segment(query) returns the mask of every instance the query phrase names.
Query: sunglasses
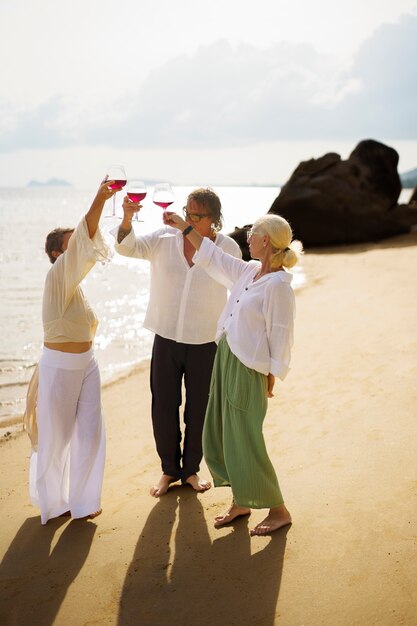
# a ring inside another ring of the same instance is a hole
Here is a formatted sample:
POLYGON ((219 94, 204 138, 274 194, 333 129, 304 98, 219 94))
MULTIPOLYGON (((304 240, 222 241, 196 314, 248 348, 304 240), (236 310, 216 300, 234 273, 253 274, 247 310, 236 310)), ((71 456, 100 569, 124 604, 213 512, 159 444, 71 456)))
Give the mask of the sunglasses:
POLYGON ((192 222, 198 222, 202 219, 206 217, 212 217, 208 214, 204 214, 190 213, 187 211, 187 207, 183 206, 183 213, 186 218, 192 222))
POLYGON ((254 234, 255 235, 260 234, 251 229, 249 230, 248 230, 246 234, 247 239, 248 243, 254 234))

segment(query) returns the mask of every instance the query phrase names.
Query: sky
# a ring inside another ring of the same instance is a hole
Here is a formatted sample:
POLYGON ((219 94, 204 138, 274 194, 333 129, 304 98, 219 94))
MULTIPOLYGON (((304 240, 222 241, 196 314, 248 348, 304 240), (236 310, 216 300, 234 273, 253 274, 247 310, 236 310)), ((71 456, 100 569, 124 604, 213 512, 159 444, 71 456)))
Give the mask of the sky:
POLYGON ((348 3, 325 0, 258 0, 250 3, 245 0, 140 0, 30 0, 0 0, 0 53, 3 60, 0 87, 0 186, 25 186, 31 180, 65 179, 80 188, 92 187, 111 163, 123 163, 129 176, 149 180, 167 180, 179 184, 282 184, 301 161, 335 151, 345 159, 361 139, 372 138, 396 148, 400 156, 400 173, 417 167, 417 0, 352 0, 348 3))

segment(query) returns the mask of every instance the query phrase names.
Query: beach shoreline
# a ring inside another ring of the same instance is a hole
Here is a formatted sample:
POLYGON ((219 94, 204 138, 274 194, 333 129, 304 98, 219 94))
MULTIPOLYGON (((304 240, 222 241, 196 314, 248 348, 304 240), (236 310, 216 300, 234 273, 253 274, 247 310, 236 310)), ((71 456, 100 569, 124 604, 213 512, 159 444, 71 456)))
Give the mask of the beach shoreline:
MULTIPOLYGON (((87 523, 60 518, 41 527, 37 510, 29 504, 27 479, 30 450, 29 440, 23 433, 1 442, 0 451, 2 526, 0 549, 2 557, 0 619, 6 626, 23 623, 29 613, 36 616, 35 623, 62 626, 73 623, 101 626, 166 626, 168 615, 170 626, 211 626, 219 620, 228 626, 324 626, 407 626, 414 623, 417 607, 414 590, 417 573, 417 562, 411 556, 417 542, 416 505, 417 442, 416 431, 417 321, 416 310, 417 232, 378 243, 308 251, 303 260, 309 283, 296 293, 297 310, 292 368, 284 383, 277 381, 264 426, 267 446, 294 524, 270 537, 249 537, 248 530, 265 516, 260 510, 230 527, 214 530, 214 517, 228 506, 231 496, 228 487, 197 495, 190 487, 174 486, 160 501, 149 496, 149 488, 161 473, 154 445, 150 415, 149 363, 102 389, 107 432, 107 455, 101 516, 87 523)), ((203 461, 201 475, 209 475, 203 461)))

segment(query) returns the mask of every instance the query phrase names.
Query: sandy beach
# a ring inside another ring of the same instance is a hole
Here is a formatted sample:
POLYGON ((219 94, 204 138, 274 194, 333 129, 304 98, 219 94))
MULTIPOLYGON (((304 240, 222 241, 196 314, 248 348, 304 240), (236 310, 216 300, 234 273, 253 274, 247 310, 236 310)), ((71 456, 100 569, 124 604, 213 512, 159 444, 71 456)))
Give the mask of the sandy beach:
MULTIPOLYGON (((4 626, 48 625, 69 626, 214 626, 392 626, 417 624, 416 561, 417 465, 416 411, 417 407, 417 232, 377 244, 307 252, 302 262, 309 284, 297 292, 296 332, 292 368, 285 382, 277 384, 265 423, 266 439, 294 525, 267 537, 249 537, 248 529, 263 518, 264 511, 254 511, 250 518, 216 531, 213 526, 214 516, 230 504, 230 489, 224 488, 197 495, 190 487, 173 487, 160 501, 149 496, 149 488, 160 473, 150 422, 149 364, 103 390, 103 398, 107 427, 107 459, 103 495, 103 514, 94 521, 51 520, 44 528, 28 497, 29 438, 23 432, 0 444, 1 569, 0 623, 4 626)), ((204 462, 200 474, 209 476, 204 462)))

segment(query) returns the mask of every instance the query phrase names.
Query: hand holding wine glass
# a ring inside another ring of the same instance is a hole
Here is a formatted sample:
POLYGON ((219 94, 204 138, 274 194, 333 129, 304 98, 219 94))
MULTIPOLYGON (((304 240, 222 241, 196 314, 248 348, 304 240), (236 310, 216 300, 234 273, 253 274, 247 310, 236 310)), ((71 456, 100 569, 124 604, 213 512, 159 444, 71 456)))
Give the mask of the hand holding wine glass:
MULTIPOLYGON (((106 174, 106 179, 114 182, 108 186, 111 189, 117 191, 121 190, 126 184, 127 180, 126 174, 123 166, 119 165, 112 165, 108 167, 106 174)), ((106 217, 112 218, 116 218, 115 203, 115 195, 113 195, 112 214, 106 217)))
MULTIPOLYGON (((128 184, 126 189, 127 195, 132 202, 139 203, 145 198, 147 194, 147 190, 144 182, 139 180, 129 179, 128 184)), ((137 211, 132 219, 134 221, 141 221, 138 217, 137 211)))
POLYGON ((181 216, 173 212, 166 210, 163 215, 163 221, 165 225, 170 226, 177 229, 181 231, 181 232, 191 225, 184 220, 181 216))

